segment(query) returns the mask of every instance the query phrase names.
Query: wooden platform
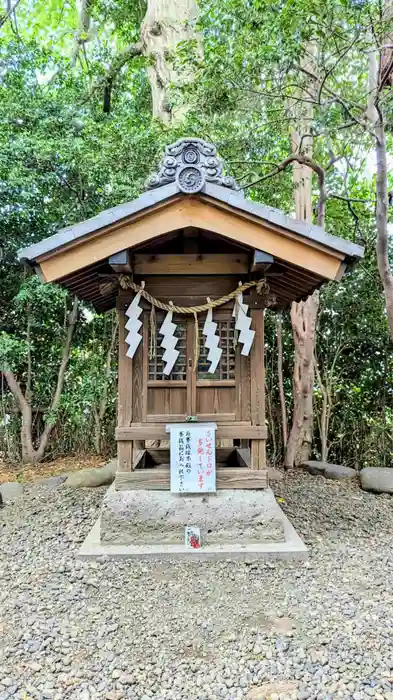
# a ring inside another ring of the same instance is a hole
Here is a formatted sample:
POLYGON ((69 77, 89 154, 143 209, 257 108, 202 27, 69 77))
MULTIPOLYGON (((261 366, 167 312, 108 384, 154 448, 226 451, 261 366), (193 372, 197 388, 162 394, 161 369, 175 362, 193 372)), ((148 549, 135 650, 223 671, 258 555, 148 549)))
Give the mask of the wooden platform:
MULTIPOLYGON (((117 472, 115 479, 115 490, 121 490, 147 489, 152 490, 170 490, 170 472, 169 468, 152 468, 150 469, 140 469, 130 472, 117 472)), ((216 470, 216 486, 217 490, 224 489, 264 489, 268 487, 268 481, 267 470, 255 470, 244 468, 237 468, 223 467, 216 470)))
MULTIPOLYGON (((168 416, 164 416, 161 424, 148 423, 134 424, 128 427, 117 427, 115 431, 115 436, 117 441, 141 440, 169 440, 169 434, 166 430, 166 423, 168 423, 168 416)), ((263 440, 267 440, 267 429, 265 425, 252 425, 248 422, 233 422, 228 424, 220 423, 217 424, 216 435, 216 439, 234 438, 263 440)), ((208 416, 208 420, 214 420, 214 414, 208 416)))

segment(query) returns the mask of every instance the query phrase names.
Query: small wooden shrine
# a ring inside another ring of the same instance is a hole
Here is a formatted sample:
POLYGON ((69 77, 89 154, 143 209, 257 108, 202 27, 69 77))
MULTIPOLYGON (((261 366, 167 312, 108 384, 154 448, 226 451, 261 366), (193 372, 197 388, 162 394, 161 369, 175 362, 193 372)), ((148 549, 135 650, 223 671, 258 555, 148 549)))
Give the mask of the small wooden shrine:
POLYGON ((247 200, 232 177, 225 176, 213 145, 196 138, 185 138, 167 147, 160 169, 149 181, 146 192, 137 199, 103 212, 91 219, 62 230, 51 237, 20 251, 20 259, 39 270, 45 282, 57 282, 101 312, 117 306, 120 324, 117 439, 119 470, 115 484, 118 489, 170 488, 167 424, 215 423, 217 488, 262 488, 267 485, 264 356, 264 308, 284 309, 293 301, 307 297, 326 280, 339 280, 348 268, 364 253, 358 245, 325 233, 321 227, 298 221, 278 210, 247 200))

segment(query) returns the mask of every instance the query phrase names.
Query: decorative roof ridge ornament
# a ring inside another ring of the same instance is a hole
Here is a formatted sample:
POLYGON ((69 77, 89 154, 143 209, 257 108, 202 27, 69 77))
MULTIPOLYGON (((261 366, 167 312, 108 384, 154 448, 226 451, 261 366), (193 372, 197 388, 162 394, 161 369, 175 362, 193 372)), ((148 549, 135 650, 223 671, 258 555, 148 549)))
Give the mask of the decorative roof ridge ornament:
POLYGON ((147 188, 151 189, 175 182, 180 191, 187 194, 197 193, 202 191, 206 182, 217 184, 232 189, 242 197, 243 192, 232 176, 222 175, 222 162, 217 156, 217 151, 214 145, 198 138, 181 138, 174 143, 166 147, 164 156, 161 162, 159 170, 148 179, 147 188))

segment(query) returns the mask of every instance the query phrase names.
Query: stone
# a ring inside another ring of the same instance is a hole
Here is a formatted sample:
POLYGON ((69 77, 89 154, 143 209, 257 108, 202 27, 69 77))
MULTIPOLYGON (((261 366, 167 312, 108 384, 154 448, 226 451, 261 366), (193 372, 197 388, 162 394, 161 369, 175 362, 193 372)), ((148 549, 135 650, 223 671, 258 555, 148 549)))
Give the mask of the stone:
POLYGON ((281 481, 284 479, 284 475, 282 471, 273 467, 268 467, 267 472, 268 470, 268 480, 271 481, 281 481))
POLYGON ((114 480, 117 468, 117 460, 113 460, 101 467, 81 470, 69 473, 65 482, 63 486, 72 488, 95 487, 111 484, 114 480))
POLYGON ((271 619, 271 623, 275 632, 278 632, 284 634, 288 634, 293 630, 294 626, 293 622, 290 617, 282 616, 284 617, 279 617, 271 619))
POLYGON ((267 700, 298 700, 308 692, 311 700, 393 700, 393 655, 388 644, 393 632, 392 617, 385 612, 393 606, 393 590, 391 585, 393 510, 390 496, 375 496, 364 491, 339 487, 341 483, 318 479, 299 469, 275 484, 276 497, 281 498, 294 526, 300 529, 313 549, 312 566, 259 561, 249 566, 251 559, 194 561, 174 559, 74 559, 79 536, 96 520, 103 500, 101 489, 49 489, 41 485, 24 483, 23 498, 0 510, 0 596, 1 676, 10 686, 0 685, 0 700, 80 700, 90 694, 90 700, 141 700, 143 696, 156 700, 267 700), (118 682, 123 675, 134 680, 132 684, 118 682), (365 691, 366 686, 375 691, 371 695, 365 691), (67 656, 72 663, 62 665, 67 656))
POLYGON ((302 463, 300 466, 306 471, 312 475, 324 475, 326 478, 334 480, 350 480, 356 478, 357 474, 356 470, 343 466, 329 463, 322 461, 311 460, 302 463))
POLYGON ((245 700, 270 700, 273 693, 283 697, 291 694, 296 691, 298 684, 296 681, 277 681, 275 682, 267 682, 257 686, 255 686, 249 690, 245 700))
POLYGON ((326 464, 324 474, 327 479, 338 480, 338 481, 345 480, 351 480, 357 478, 357 471, 349 467, 338 465, 330 464, 326 464))
POLYGON ((4 504, 9 503, 16 500, 22 496, 24 491, 23 485, 16 481, 14 482, 6 482, 0 484, 0 491, 4 504))
POLYGON ((328 463, 319 461, 310 460, 304 462, 299 466, 312 475, 323 475, 326 467, 328 463))
POLYGON ((362 489, 368 491, 376 493, 384 493, 393 494, 393 468, 366 467, 360 471, 360 480, 362 489))
POLYGON ((122 674, 119 678, 119 682, 123 685, 131 685, 135 684, 135 679, 133 675, 129 674, 122 674))
POLYGON ((104 498, 101 513, 101 542, 108 544, 131 544, 136 545, 165 544, 184 544, 184 527, 190 523, 200 528, 203 544, 244 543, 282 542, 285 540, 283 522, 277 518, 277 506, 272 492, 268 489, 263 491, 239 490, 223 490, 211 495, 180 495, 175 497, 168 491, 140 490, 118 491, 109 489, 104 498))
POLYGON ((42 667, 41 663, 33 662, 30 664, 30 668, 33 672, 37 672, 41 671, 42 667))
POLYGON ((67 480, 68 476, 67 474, 58 475, 47 477, 43 477, 35 480, 33 484, 45 486, 49 488, 57 488, 63 483, 67 480))

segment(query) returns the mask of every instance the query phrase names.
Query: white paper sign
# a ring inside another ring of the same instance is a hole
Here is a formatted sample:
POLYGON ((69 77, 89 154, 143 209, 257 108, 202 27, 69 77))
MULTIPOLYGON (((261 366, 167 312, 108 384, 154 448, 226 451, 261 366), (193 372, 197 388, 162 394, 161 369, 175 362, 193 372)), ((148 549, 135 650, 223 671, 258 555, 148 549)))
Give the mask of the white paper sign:
POLYGON ((216 492, 215 434, 216 423, 183 423, 181 424, 170 424, 165 427, 170 434, 170 460, 171 482, 171 493, 193 493, 216 492))

